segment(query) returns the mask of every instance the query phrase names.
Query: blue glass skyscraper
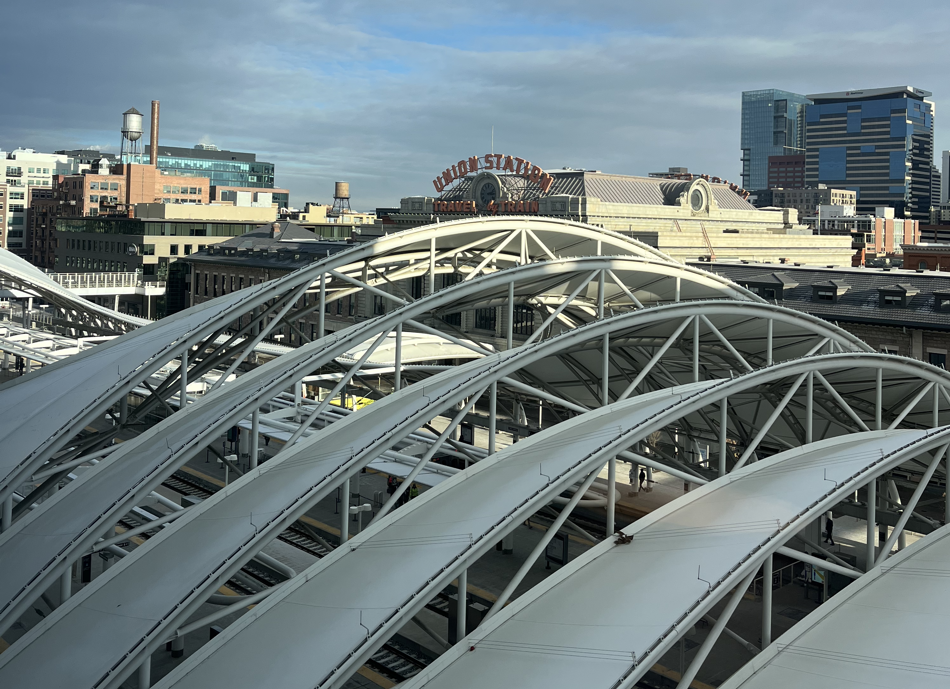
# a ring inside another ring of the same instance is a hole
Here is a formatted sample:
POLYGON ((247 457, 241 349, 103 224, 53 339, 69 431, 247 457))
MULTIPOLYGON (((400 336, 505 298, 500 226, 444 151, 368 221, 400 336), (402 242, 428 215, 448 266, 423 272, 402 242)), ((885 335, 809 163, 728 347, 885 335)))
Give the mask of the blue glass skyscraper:
POLYGON ((775 89, 742 92, 741 133, 742 165, 742 186, 748 190, 759 190, 768 188, 768 157, 778 155, 799 155, 804 153, 804 131, 803 122, 804 108, 810 101, 803 95, 775 89))
POLYGON ((806 184, 817 187, 818 183, 856 190, 857 208, 860 213, 873 213, 876 207, 893 207, 897 217, 907 217, 927 222, 933 201, 933 104, 925 99, 933 94, 910 86, 809 95, 814 104, 807 107, 806 122, 806 184))

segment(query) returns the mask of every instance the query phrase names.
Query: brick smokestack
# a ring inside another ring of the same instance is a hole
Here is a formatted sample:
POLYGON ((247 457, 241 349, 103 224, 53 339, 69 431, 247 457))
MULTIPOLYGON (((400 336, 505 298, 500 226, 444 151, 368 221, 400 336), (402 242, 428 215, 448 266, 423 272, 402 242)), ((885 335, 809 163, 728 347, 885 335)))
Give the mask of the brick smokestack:
POLYGON ((159 125, 159 100, 151 100, 151 107, 150 140, 150 164, 154 167, 158 168, 158 147, 159 125))

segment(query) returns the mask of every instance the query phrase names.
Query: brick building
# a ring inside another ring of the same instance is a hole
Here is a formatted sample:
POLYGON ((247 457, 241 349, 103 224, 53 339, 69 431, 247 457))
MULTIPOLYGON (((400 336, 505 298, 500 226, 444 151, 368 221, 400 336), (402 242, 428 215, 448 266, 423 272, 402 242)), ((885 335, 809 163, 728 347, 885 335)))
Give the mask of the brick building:
POLYGON ((805 154, 799 155, 776 155, 768 157, 768 189, 783 188, 801 189, 805 187, 805 154))
POLYGON ((903 245, 904 261, 903 265, 905 269, 924 271, 939 271, 950 272, 950 244, 946 243, 919 243, 903 245))
POLYGON ((54 269, 56 248, 54 234, 57 218, 92 217, 119 212, 128 216, 128 209, 136 204, 149 203, 180 204, 208 204, 210 194, 210 184, 207 178, 168 175, 150 165, 120 164, 112 167, 108 174, 87 172, 82 174, 57 176, 49 194, 36 199, 37 206, 31 208, 31 221, 30 261, 37 267, 54 269))

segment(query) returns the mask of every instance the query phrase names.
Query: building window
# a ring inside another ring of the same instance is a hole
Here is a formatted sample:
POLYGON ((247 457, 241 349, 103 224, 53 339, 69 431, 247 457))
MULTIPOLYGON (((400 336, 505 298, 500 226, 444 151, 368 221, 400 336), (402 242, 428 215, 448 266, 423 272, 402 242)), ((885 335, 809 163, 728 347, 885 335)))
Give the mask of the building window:
POLYGON ((410 279, 410 294, 413 299, 419 299, 423 297, 424 285, 424 276, 419 275, 410 279))
POLYGON ((203 294, 206 298, 208 296, 209 282, 209 275, 205 273, 204 278, 204 292, 203 294))
MULTIPOLYGON (((109 190, 112 191, 118 191, 119 187, 118 183, 113 182, 109 184, 109 190)), ((115 197, 111 197, 109 198, 113 198, 115 197)))
POLYGON ((881 306, 887 308, 904 307, 904 298, 902 295, 894 294, 883 294, 881 300, 881 306))
POLYGON ((216 275, 213 275, 213 292, 212 296, 217 298, 218 294, 218 275, 214 274, 216 275))
POLYGON ((239 276, 239 290, 242 290, 244 287, 244 279, 242 275, 240 278, 239 276))
POLYGON ((146 256, 150 256, 155 255, 155 244, 142 244, 142 255, 146 256))
POLYGON ((928 353, 928 362, 932 365, 936 366, 940 368, 946 368, 946 352, 930 351, 928 353))
POLYGON ((531 335, 534 329, 534 313, 531 308, 523 305, 516 305, 513 310, 513 333, 518 335, 527 336, 531 335))
POLYGON ((98 190, 99 186, 98 182, 91 182, 90 185, 90 190, 98 190))
POLYGON ((461 327, 462 323, 462 316, 460 312, 455 313, 447 314, 441 316, 441 320, 445 323, 449 325, 457 327, 461 327))
POLYGON ((172 244, 169 248, 169 255, 171 256, 175 256, 179 255, 179 246, 176 244, 172 244))
POLYGON ((489 308, 475 309, 474 328, 482 330, 495 331, 496 321, 496 307, 489 308))
POLYGON ((185 245, 184 246, 184 255, 190 255, 192 252, 192 245, 188 244, 187 244, 185 245))
POLYGON ((385 307, 383 297, 379 295, 374 295, 374 315, 381 315, 385 313, 385 307))
POLYGON ((835 290, 829 289, 816 289, 816 300, 821 301, 835 302, 835 290))
POLYGON ((918 264, 918 270, 927 270, 928 268, 927 262, 925 260, 921 260, 918 264))

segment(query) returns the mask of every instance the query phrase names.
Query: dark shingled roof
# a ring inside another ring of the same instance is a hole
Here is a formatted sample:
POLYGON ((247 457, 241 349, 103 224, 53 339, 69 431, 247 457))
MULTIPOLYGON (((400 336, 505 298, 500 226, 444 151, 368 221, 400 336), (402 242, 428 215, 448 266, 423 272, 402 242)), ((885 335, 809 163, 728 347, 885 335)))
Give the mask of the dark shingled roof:
MULTIPOLYGON (((809 313, 829 321, 879 324, 897 327, 908 326, 950 331, 950 312, 935 311, 935 294, 950 294, 950 273, 937 271, 918 273, 912 271, 865 268, 822 268, 810 266, 787 267, 787 274, 799 282, 798 286, 784 289, 784 299, 778 300, 779 305, 809 313), (833 283, 850 287, 836 302, 813 301, 813 287, 829 285, 833 283), (903 307, 880 307, 881 291, 904 292, 907 296, 907 305, 903 307)), ((761 286, 773 272, 776 266, 768 264, 749 264, 722 262, 688 262, 691 266, 712 272, 744 285, 751 283, 761 286)))
POLYGON ((231 265, 245 265, 291 271, 304 266, 316 260, 353 247, 353 243, 342 240, 321 240, 311 231, 289 221, 281 221, 276 223, 281 228, 278 237, 271 237, 273 223, 264 224, 252 231, 213 245, 214 254, 207 249, 178 260, 197 263, 215 263, 231 265))

